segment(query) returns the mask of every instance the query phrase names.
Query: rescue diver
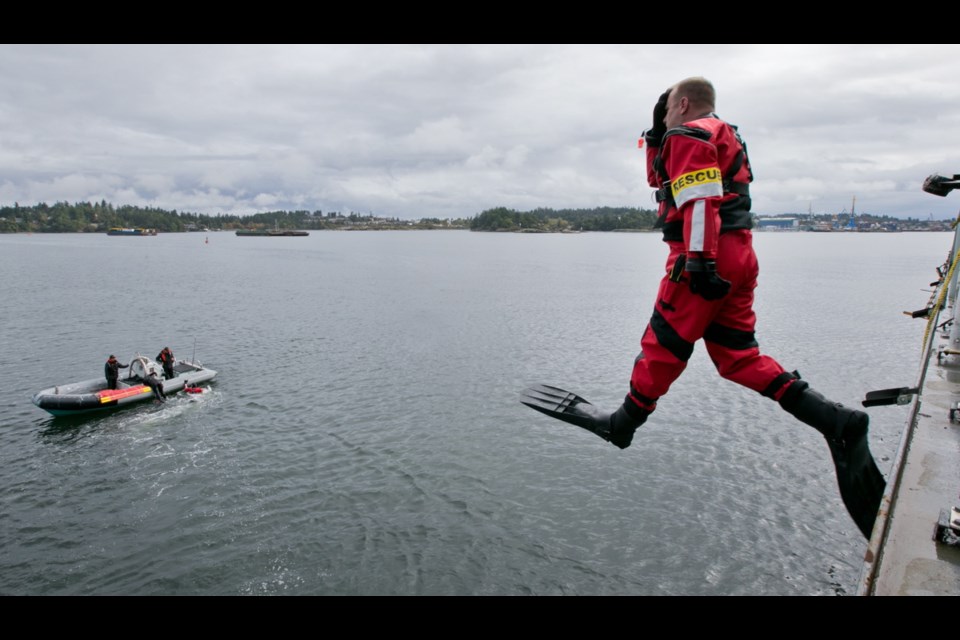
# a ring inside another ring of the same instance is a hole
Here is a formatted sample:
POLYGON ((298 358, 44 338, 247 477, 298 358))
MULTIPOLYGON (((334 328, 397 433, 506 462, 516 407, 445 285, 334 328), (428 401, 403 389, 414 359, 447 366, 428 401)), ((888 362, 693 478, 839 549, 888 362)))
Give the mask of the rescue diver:
POLYGON ((787 372, 776 360, 761 353, 755 337, 754 290, 757 286, 758 266, 752 243, 749 183, 754 180, 746 148, 735 127, 715 115, 715 88, 704 78, 687 78, 664 92, 654 106, 652 127, 644 132, 648 183, 657 190, 659 225, 669 249, 668 272, 661 281, 653 314, 641 340, 641 352, 634 362, 629 391, 622 405, 613 413, 604 412, 577 395, 542 385, 525 390, 522 402, 534 409, 592 431, 623 450, 630 446, 635 432, 655 409, 657 402, 683 372, 698 340, 702 339, 720 375, 778 402, 785 411, 824 435, 832 455, 842 499, 861 532, 869 538, 886 484, 868 448, 868 414, 833 402, 809 387, 797 372, 787 372))
POLYGON ((148 373, 143 378, 142 382, 152 390, 157 400, 161 402, 165 402, 167 396, 166 395, 163 388, 163 383, 152 373, 148 373))

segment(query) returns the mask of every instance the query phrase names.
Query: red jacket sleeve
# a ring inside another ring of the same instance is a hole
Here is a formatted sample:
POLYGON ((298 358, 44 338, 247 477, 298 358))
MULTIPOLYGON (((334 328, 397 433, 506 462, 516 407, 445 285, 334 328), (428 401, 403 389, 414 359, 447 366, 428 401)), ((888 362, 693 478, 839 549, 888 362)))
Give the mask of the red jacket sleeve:
POLYGON ((671 191, 676 206, 683 218, 683 239, 688 256, 709 259, 716 259, 720 228, 720 205, 723 194, 723 180, 716 146, 710 142, 688 135, 680 134, 666 137, 662 156, 667 173, 671 178, 671 191))

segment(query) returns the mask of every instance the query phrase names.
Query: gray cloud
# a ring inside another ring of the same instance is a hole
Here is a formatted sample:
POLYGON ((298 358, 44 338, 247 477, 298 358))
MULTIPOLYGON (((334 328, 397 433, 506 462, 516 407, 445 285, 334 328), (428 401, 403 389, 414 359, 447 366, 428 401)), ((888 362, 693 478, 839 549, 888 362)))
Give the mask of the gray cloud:
POLYGON ((405 218, 470 216, 492 206, 532 207, 652 206, 637 138, 649 124, 652 105, 664 89, 684 76, 705 75, 718 87, 718 113, 741 127, 755 166, 754 207, 759 213, 837 212, 857 201, 857 210, 898 216, 953 217, 957 204, 921 193, 919 185, 929 172, 960 172, 960 153, 955 144, 960 86, 951 80, 960 45, 701 45, 122 45, 0 45, 0 203, 99 200, 210 213, 251 213, 272 209, 351 210, 405 218))

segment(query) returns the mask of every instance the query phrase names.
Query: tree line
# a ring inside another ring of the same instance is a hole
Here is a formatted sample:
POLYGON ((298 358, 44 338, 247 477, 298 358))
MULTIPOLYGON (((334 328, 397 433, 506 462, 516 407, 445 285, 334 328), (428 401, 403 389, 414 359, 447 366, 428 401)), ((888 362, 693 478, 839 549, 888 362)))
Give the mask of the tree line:
POLYGON ((473 218, 469 228, 474 231, 512 231, 535 232, 591 231, 652 230, 656 221, 657 211, 625 207, 602 207, 587 209, 555 209, 540 208, 526 212, 522 212, 502 207, 485 210, 473 218))
POLYGON ((57 202, 51 205, 43 203, 32 206, 0 206, 0 233, 32 232, 37 233, 104 232, 114 227, 155 229, 159 232, 179 232, 197 230, 272 229, 296 230, 305 229, 316 230, 350 228, 467 228, 468 220, 440 220, 436 218, 425 218, 417 222, 378 217, 368 214, 298 210, 265 212, 248 215, 222 214, 211 215, 128 205, 116 206, 105 201, 98 202, 57 202))
POLYGON ((525 213, 502 207, 487 210, 470 218, 449 219, 423 218, 418 221, 376 217, 369 214, 311 211, 306 210, 265 212, 243 216, 235 214, 204 214, 129 205, 116 206, 103 200, 99 202, 57 202, 53 204, 41 203, 31 206, 0 206, 0 233, 45 233, 104 232, 114 227, 155 229, 159 232, 180 232, 196 230, 273 229, 321 230, 325 229, 468 228, 473 231, 538 231, 542 232, 644 230, 652 229, 656 219, 656 211, 624 207, 603 207, 588 209, 557 209, 539 208, 525 213))
MULTIPOLYGON (((467 229, 474 231, 553 232, 634 230, 644 231, 653 229, 657 216, 656 211, 629 207, 599 207, 584 209, 560 209, 540 208, 524 212, 504 207, 488 209, 472 217, 452 219, 422 218, 417 221, 378 217, 368 214, 300 210, 263 212, 248 215, 222 214, 211 215, 128 205, 116 206, 103 200, 99 202, 57 202, 51 205, 43 203, 32 206, 0 206, 0 233, 35 233, 104 232, 113 227, 151 228, 161 232, 179 232, 195 230, 278 229, 288 230, 363 229, 467 229)), ((902 228, 935 227, 944 223, 910 218, 905 222, 885 215, 859 214, 856 219, 858 224, 899 222, 902 228)), ((776 217, 796 217, 802 226, 805 222, 829 221, 846 227, 851 214, 784 214, 776 217)))

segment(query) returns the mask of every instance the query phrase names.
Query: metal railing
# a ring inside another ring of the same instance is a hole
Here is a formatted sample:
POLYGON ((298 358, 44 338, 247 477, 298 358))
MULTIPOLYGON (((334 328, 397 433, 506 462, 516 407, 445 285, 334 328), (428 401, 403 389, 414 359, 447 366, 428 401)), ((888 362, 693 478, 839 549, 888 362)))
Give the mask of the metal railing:
MULTIPOLYGON (((911 408, 898 448, 865 555, 857 591, 857 595, 871 595, 883 556, 884 548, 896 507, 895 498, 900 488, 905 462, 920 415, 923 387, 933 354, 933 348, 939 332, 949 326, 948 344, 937 351, 937 365, 960 367, 960 323, 954 320, 960 318, 960 301, 957 296, 960 256, 960 214, 957 219, 954 223, 954 239, 950 252, 943 266, 938 270, 941 275, 926 310, 912 314, 918 318, 921 312, 928 320, 916 386, 911 408), (944 307, 950 307, 953 315, 942 324, 939 319, 944 307)), ((934 195, 945 196, 954 189, 960 188, 960 174, 949 178, 933 174, 924 181, 923 190, 934 195)))

